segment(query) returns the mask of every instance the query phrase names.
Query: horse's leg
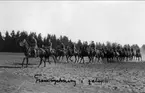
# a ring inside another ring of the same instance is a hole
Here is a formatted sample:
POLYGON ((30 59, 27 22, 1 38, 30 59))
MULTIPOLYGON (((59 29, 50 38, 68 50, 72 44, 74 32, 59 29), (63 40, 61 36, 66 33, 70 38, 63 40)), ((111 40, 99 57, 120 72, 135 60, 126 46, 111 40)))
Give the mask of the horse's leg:
POLYGON ((138 57, 138 61, 140 61, 140 57, 138 57))
POLYGON ((62 61, 62 56, 60 56, 60 61, 62 61))
POLYGON ((85 63, 84 56, 83 58, 83 65, 85 63))
POLYGON ((93 62, 93 57, 91 55, 90 59, 90 63, 93 62))
MULTIPOLYGON (((46 67, 46 58, 44 61, 44 67, 46 67)), ((48 58, 48 63, 49 61, 49 56, 48 58)), ((42 57, 41 60, 43 59, 42 57)), ((41 63, 42 63, 42 62, 41 61, 41 63)))
POLYGON ((99 58, 98 56, 95 56, 95 60, 96 62, 100 59, 99 58), (98 60, 97 61, 97 59, 98 59, 98 60))
POLYGON ((55 55, 54 56, 56 60, 57 61, 58 61, 58 57, 59 56, 55 55))
POLYGON ((103 60, 103 57, 99 57, 98 60, 99 64, 100 63, 102 62, 99 60, 103 60))
POLYGON ((75 61, 74 61, 76 64, 76 56, 74 54, 75 61))
MULTIPOLYGON (((44 59, 40 58, 40 64, 39 62, 38 69, 42 63, 42 60, 44 59)), ((46 57, 45 60, 46 62, 46 57)))
POLYGON ((55 57, 58 62, 59 58, 58 55, 57 57, 56 55, 55 57))
POLYGON ((62 55, 62 61, 65 59, 63 58, 67 56, 63 55, 62 55))
POLYGON ((28 67, 28 61, 29 61, 27 56, 26 59, 26 67, 28 67))
POLYGON ((100 61, 101 57, 98 57, 98 62, 101 63, 100 61))
POLYGON ((80 56, 78 56, 78 61, 77 59, 76 63, 79 63, 80 59, 80 56))
POLYGON ((77 55, 76 58, 76 62, 75 60, 76 64, 79 60, 79 57, 77 55))
POLYGON ((89 63, 93 62, 92 59, 93 61, 93 57, 91 56, 90 56, 89 61, 89 63))
POLYGON ((69 56, 66 56, 66 60, 68 63, 69 56))
POLYGON ((81 55, 79 63, 81 63, 83 58, 81 55))
POLYGON ((95 57, 93 55, 93 59, 92 62, 96 61, 95 60, 95 57))
POLYGON ((91 60, 91 57, 88 56, 89 62, 90 64, 91 60))
POLYGON ((72 63, 74 61, 70 58, 72 58, 72 54, 69 58, 72 63))
POLYGON ((75 54, 75 64, 77 61, 77 56, 75 54))
POLYGON ((51 64, 50 59, 49 61, 50 56, 48 56, 48 60, 49 64, 51 64))
POLYGON ((96 63, 96 56, 94 56, 94 60, 96 63))
POLYGON ((64 59, 64 55, 61 56, 61 61, 65 60, 64 59))
POLYGON ((24 56, 22 63, 22 68, 24 63, 24 62, 26 58, 24 56))
POLYGON ((141 59, 142 62, 142 56, 140 57, 141 59))
POLYGON ((58 60, 60 61, 61 56, 58 56, 58 60))
POLYGON ((72 61, 71 58, 71 56, 69 54, 67 57, 67 62, 68 60, 72 61))
POLYGON ((52 57, 56 65, 56 60, 57 60, 55 56, 52 55, 52 57))

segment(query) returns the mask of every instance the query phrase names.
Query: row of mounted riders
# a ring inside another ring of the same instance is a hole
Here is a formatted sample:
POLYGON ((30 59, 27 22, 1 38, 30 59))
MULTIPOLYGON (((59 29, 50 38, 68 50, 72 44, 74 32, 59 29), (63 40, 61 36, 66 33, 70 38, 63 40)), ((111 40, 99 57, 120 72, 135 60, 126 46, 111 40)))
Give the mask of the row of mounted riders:
POLYGON ((24 50, 25 57, 23 61, 26 59, 28 64, 28 58, 33 57, 40 57, 40 64, 41 66, 42 61, 46 62, 47 58, 49 63, 49 57, 52 57, 55 63, 58 61, 63 60, 64 57, 66 57, 67 61, 74 61, 70 58, 75 57, 74 63, 75 62, 82 62, 83 59, 83 63, 85 62, 84 58, 87 57, 88 57, 90 63, 91 62, 96 61, 98 58, 98 61, 106 59, 108 61, 106 62, 119 61, 127 61, 135 59, 136 60, 140 60, 141 62, 142 58, 141 53, 139 48, 135 50, 132 48, 121 47, 119 48, 115 48, 109 47, 111 48, 105 47, 97 48, 93 48, 90 46, 82 46, 78 49, 77 49, 74 47, 66 46, 62 48, 59 47, 55 49, 53 49, 50 47, 34 48, 30 47, 26 40, 23 40, 20 45, 22 46, 25 51, 24 50))
MULTIPOLYGON (((61 48, 63 49, 57 48, 58 49, 53 49, 49 47, 41 48, 44 49, 46 54, 43 56, 48 59, 50 56, 54 56, 55 58, 55 59, 59 60, 63 60, 64 57, 66 57, 68 63, 68 61, 74 61, 70 58, 75 57, 74 63, 75 62, 81 62, 83 59, 83 63, 85 62, 84 57, 88 57, 89 61, 89 62, 93 62, 93 61, 98 59, 98 61, 105 59, 108 61, 106 62, 116 61, 114 60, 119 61, 127 61, 135 59, 134 60, 142 61, 142 57, 141 54, 140 49, 135 51, 130 49, 125 49, 123 48, 118 50, 116 49, 95 49, 90 47, 79 49, 74 49, 76 48, 72 49, 72 48, 68 46, 67 48, 61 48)), ((32 47, 31 55, 33 56, 39 56, 39 48, 35 50, 36 52, 37 50, 36 55, 35 54, 34 49, 32 47)))

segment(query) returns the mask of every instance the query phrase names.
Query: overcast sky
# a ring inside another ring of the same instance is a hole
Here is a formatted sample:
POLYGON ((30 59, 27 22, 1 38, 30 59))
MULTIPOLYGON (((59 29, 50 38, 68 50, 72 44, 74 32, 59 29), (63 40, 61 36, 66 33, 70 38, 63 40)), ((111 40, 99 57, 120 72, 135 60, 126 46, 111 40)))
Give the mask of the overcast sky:
POLYGON ((107 42, 105 41, 117 42, 121 44, 139 44, 140 46, 145 43, 145 2, 143 1, 88 1, 26 1, 18 1, 13 2, 7 1, 8 2, 1 1, 0 4, 0 29, 4 34, 6 30, 10 31, 15 30, 19 30, 34 31, 38 33, 42 33, 43 36, 46 36, 47 33, 54 34, 56 34, 56 36, 65 35, 67 36, 74 41, 77 41, 78 39, 90 41, 93 40, 99 42, 107 42))

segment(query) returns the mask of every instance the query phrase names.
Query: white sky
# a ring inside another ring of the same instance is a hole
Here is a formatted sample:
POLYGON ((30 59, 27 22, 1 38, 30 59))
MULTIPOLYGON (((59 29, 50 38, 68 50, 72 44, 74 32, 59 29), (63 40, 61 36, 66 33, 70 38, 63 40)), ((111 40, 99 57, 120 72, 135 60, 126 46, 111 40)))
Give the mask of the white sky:
POLYGON ((74 41, 77 41, 78 39, 90 41, 93 40, 99 42, 104 42, 108 41, 115 42, 122 44, 139 44, 140 46, 145 43, 145 2, 143 1, 18 1, 12 1, 14 2, 6 1, 8 2, 1 1, 0 4, 0 29, 4 34, 7 29, 8 31, 17 30, 35 31, 38 33, 42 33, 43 36, 46 36, 47 33, 54 34, 58 37, 61 35, 65 35, 67 36, 74 41))

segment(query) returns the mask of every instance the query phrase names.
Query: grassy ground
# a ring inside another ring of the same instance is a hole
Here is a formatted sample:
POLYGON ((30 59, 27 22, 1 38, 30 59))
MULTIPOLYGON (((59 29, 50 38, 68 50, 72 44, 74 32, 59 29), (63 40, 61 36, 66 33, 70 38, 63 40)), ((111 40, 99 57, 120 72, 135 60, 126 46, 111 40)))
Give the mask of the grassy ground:
POLYGON ((39 63, 39 59, 30 59, 29 62, 29 67, 27 68, 21 68, 21 64, 23 56, 23 54, 19 53, 0 53, 0 89, 1 93, 144 93, 145 91, 145 62, 125 62, 98 64, 100 63, 95 62, 95 64, 75 64, 71 62, 70 63, 60 62, 56 64, 55 65, 52 61, 52 65, 47 63, 47 67, 44 68, 43 65, 39 68, 37 68, 37 67, 39 63), (85 78, 83 83, 78 82, 76 86, 74 87, 71 83, 69 84, 59 83, 55 85, 54 84, 46 83, 35 83, 35 79, 32 77, 37 73, 42 73, 48 76, 51 75, 56 77, 60 77, 73 78, 79 81, 81 79, 85 78), (88 83, 84 81, 90 78, 94 78, 95 77, 102 79, 108 79, 109 83, 96 83, 92 85, 88 85, 88 83))

